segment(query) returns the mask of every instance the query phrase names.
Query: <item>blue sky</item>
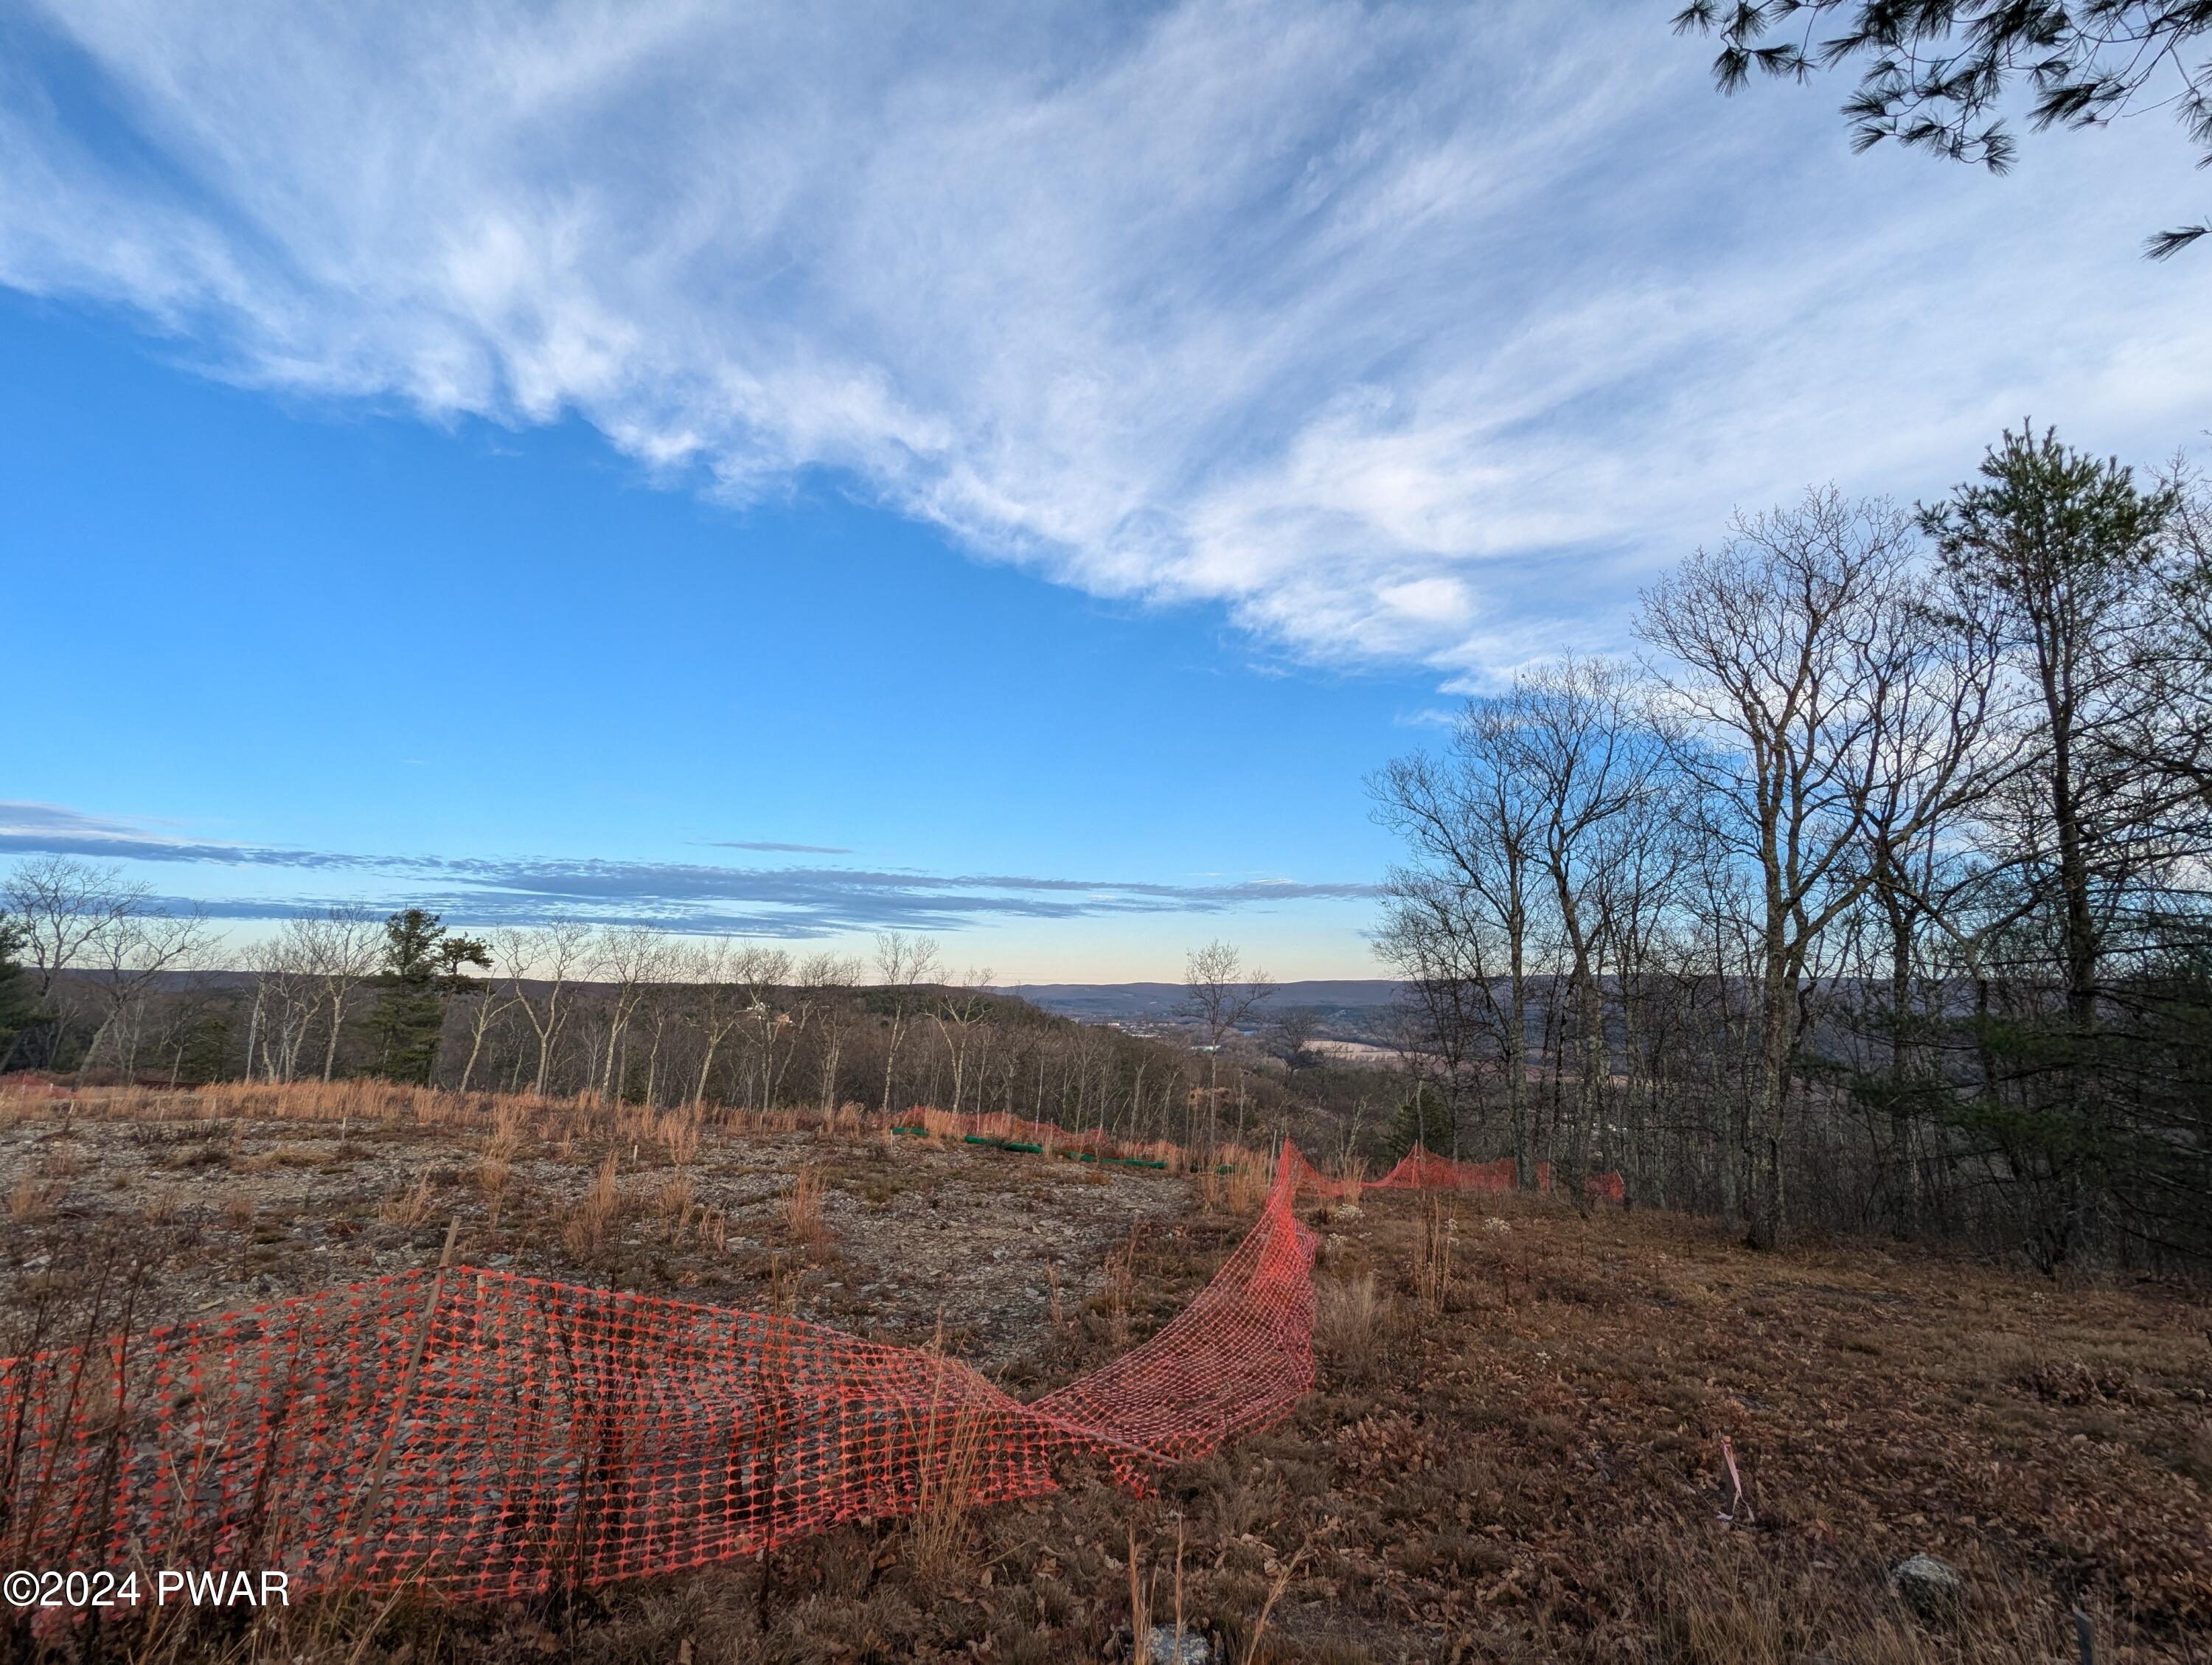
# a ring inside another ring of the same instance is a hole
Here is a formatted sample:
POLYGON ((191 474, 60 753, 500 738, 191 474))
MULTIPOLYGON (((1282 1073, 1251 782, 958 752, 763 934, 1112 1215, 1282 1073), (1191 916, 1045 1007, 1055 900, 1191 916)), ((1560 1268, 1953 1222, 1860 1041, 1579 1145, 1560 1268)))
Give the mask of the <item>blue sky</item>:
POLYGON ((565 912, 860 943, 878 926, 933 931, 951 962, 1025 981, 1177 975, 1184 947, 1224 935, 1286 975, 1366 975, 1370 890, 1391 851, 1365 819, 1360 779, 1462 695, 1549 652, 1619 650, 1638 585, 1727 519, 1821 480, 1907 497, 1939 492, 2023 413, 2142 462, 2201 441, 2212 331, 2202 261, 2141 262, 2142 235, 2195 214, 2203 186, 2164 119, 2027 144, 2004 180, 1893 154, 1850 158, 1833 87, 1715 97, 1700 46, 1667 34, 1662 5, 973 7, 959 14, 800 7, 440 5, 372 24, 358 8, 83 3, 0 15, 0 547, 23 713, 0 751, 0 849, 93 853, 250 930, 293 906, 423 900, 486 924, 565 912))

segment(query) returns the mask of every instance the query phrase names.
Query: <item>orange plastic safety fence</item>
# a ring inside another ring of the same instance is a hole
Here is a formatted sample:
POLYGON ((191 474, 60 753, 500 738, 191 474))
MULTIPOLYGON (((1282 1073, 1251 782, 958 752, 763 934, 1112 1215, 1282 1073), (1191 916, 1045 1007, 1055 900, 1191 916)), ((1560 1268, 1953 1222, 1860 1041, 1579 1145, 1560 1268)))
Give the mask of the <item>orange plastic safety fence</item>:
MULTIPOLYGON (((910 1515, 950 1495, 969 1507, 1045 1492, 1066 1457, 1101 1458, 1125 1485, 1284 1417, 1313 1382, 1313 1235, 1294 1216, 1296 1194, 1346 1195, 1357 1182, 1323 1176, 1286 1140, 1257 1224, 1188 1308, 1149 1341, 1054 1394, 1024 1406, 957 1361, 799 1322, 465 1267, 415 1272, 96 1346, 0 1360, 0 1560, 13 1566, 148 1565, 285 1569, 296 1589, 418 1586, 462 1600, 507 1597, 690 1568, 769 1548, 848 1521, 910 1515)), ((1492 1190, 1501 1164, 1458 1164, 1416 1151, 1379 1185, 1492 1190)))
POLYGON ((1151 1341, 1036 1405, 1018 1404, 968 1367, 929 1351, 876 1344, 795 1321, 553 1283, 472 1267, 417 1272, 96 1346, 0 1360, 0 1481, 5 1481, 0 1559, 10 1565, 153 1565, 286 1569, 295 1589, 416 1585, 459 1599, 505 1597, 701 1565, 781 1544, 846 1521, 911 1514, 945 1497, 973 1506, 1049 1491, 1055 1461, 1075 1455, 1103 1458, 1126 1484, 1286 1413, 1312 1382, 1312 1236, 1292 1213, 1297 1154, 1290 1149, 1255 1229, 1190 1307, 1151 1341))

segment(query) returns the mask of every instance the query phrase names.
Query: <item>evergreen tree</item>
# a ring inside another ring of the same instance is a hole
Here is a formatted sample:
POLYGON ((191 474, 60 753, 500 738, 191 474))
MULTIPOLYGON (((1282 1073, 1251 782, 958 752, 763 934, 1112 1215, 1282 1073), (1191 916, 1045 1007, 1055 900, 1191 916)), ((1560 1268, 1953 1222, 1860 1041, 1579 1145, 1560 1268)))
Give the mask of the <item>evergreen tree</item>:
MULTIPOLYGON (((1733 94, 1758 72, 1803 83, 1819 72, 1850 66, 1858 70, 1858 86, 1841 110, 1851 125, 1853 149, 1863 151, 1887 141, 2004 173, 2014 162, 2014 144, 2004 116, 2022 106, 2033 129, 2094 130, 2131 112, 2169 111, 2202 154, 2199 166, 2212 165, 2212 64, 2201 57, 2212 31, 2212 0, 2094 0, 2071 6, 2051 0, 1690 0, 1673 19, 1675 31, 1718 35, 1722 46, 1711 67, 1719 88, 1733 94)), ((2209 220, 2161 232, 2148 240, 2146 253, 2163 259, 2212 233, 2209 220)))
POLYGON ((37 1006, 27 974, 15 957, 21 946, 21 928, 11 921, 0 919, 0 1073, 15 1066, 19 1037, 31 1024, 37 1006))
POLYGON ((2194 954, 2203 944, 2201 900, 2187 893, 2188 878, 2204 854, 2201 831, 2174 815, 2154 771, 2113 738, 2148 728, 2154 750, 2166 744, 2138 686, 2136 648, 2156 617, 2167 532, 2180 501, 2171 488, 2140 486, 2124 465, 2077 452, 2024 427, 1990 450, 1980 476, 1921 517, 1966 605, 1979 610, 2004 655, 2019 721, 1986 807, 1978 957, 2000 984, 1969 1026, 1978 1078, 1956 1118, 1996 1151, 2033 1204, 2023 1220, 2032 1257, 2051 1267, 2118 1213, 2139 1231, 2179 1166, 2204 1168, 2203 1105, 2177 1122, 2167 1103, 2193 1097, 2184 1041, 2199 1021, 2194 954))
POLYGON ((377 1044, 377 1072, 391 1079, 427 1085, 435 1063, 447 1003, 453 994, 470 986, 465 967, 489 968, 492 963, 489 945, 479 939, 450 933, 436 915, 417 907, 393 913, 386 921, 383 970, 377 981, 381 991, 368 1021, 377 1044))
POLYGON ((1399 1106, 1388 1134, 1386 1157, 1392 1164, 1405 1157, 1417 1143, 1432 1155, 1452 1155, 1455 1148, 1454 1118, 1449 1106, 1440 1094, 1426 1085, 1419 1085, 1412 1097, 1399 1106))

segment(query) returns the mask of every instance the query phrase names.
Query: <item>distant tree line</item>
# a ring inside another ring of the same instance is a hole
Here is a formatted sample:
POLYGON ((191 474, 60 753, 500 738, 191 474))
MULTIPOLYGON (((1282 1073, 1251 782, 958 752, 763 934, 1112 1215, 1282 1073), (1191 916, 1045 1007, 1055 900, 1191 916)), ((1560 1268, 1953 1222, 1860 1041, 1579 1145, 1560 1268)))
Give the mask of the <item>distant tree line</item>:
MULTIPOLYGON (((216 967, 216 939, 204 920, 167 915, 112 869, 58 854, 20 862, 0 890, 0 1070, 35 1068, 82 1079, 182 1086, 220 1079, 286 1083, 365 1075, 433 1087, 723 1109, 998 1111, 1134 1139, 1209 1146, 1297 1133, 1316 1149, 1341 1149, 1341 1133, 1239 1027, 1269 992, 1263 977, 1242 978, 1237 951, 1218 942, 1193 953, 1188 1018, 1211 1044, 1200 1048, 1060 1018, 990 987, 988 969, 948 975, 933 940, 890 932, 878 937, 872 964, 850 956, 566 921, 471 936, 419 907, 383 916, 340 908, 290 918, 216 967)), ((1312 1082, 1328 1077, 1302 1048, 1311 1030, 1293 1015, 1291 1061, 1312 1082)))
POLYGON ((1990 450, 1976 479, 1916 512, 1815 490, 1794 507, 1739 519, 1643 596, 1640 663, 1568 659, 1530 669, 1460 713, 1441 753, 1399 758, 1370 781, 1379 820, 1403 836, 1408 856, 1391 875, 1381 953, 1407 980, 1404 1054, 1425 1086, 1405 1114, 1472 1153, 1620 1168, 1633 1200, 1703 1210, 1738 1220, 1761 1246, 1802 1225, 1967 1238, 2018 1248, 2046 1269, 2086 1255, 2150 1263, 2212 1252, 2212 503, 2179 465, 2153 479, 2023 429, 1990 450))

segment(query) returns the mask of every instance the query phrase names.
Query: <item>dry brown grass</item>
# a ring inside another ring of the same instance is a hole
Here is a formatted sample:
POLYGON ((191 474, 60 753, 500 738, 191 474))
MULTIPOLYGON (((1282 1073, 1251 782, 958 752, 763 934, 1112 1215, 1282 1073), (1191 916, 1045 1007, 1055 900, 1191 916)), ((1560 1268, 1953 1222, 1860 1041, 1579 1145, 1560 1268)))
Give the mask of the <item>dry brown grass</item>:
POLYGON ((719 1255, 727 1252, 729 1232, 728 1218, 719 1211, 702 1205, 700 1209, 696 1226, 697 1239, 701 1245, 719 1255))
POLYGON ((1194 1176, 1194 1189, 1202 1212, 1207 1214, 1218 1213, 1223 1206, 1224 1188, 1216 1164, 1206 1164, 1194 1176))
POLYGON ((812 1164, 805 1164, 798 1170, 782 1198, 781 1211, 784 1224, 795 1241, 813 1249, 825 1244, 829 1237, 825 1217, 826 1178, 821 1168, 812 1164))
POLYGON ((48 1146, 42 1158, 40 1165, 42 1172, 52 1178, 65 1180, 77 1176, 82 1170, 82 1158, 74 1145, 66 1144, 55 1144, 48 1146))
POLYGON ((491 1130, 482 1152, 476 1170, 477 1183, 484 1194, 495 1201, 505 1194, 512 1175, 513 1166, 526 1140, 526 1121, 519 1106, 502 1105, 495 1112, 491 1130))
POLYGON ((388 1194, 380 1204, 377 1211, 379 1219, 387 1225, 411 1228, 422 1224, 433 1212, 432 1176, 427 1170, 418 1174, 414 1186, 388 1194))
POLYGON ((59 1182, 27 1175, 18 1179, 9 1190, 7 1207, 9 1219, 19 1226, 42 1223, 52 1218, 66 1188, 59 1182))
POLYGON ((1357 1207, 1364 1190, 1367 1164, 1363 1158, 1348 1155, 1334 1164, 1332 1176, 1342 1190, 1339 1201, 1357 1207))
POLYGON ((655 1119, 653 1135, 673 1166, 687 1167, 696 1160, 701 1145, 702 1132, 699 1113, 695 1108, 689 1107, 664 1113, 655 1119))
POLYGON ((1316 1279, 1315 1339, 1317 1350, 1354 1376, 1365 1375, 1373 1361, 1373 1350, 1384 1324, 1389 1297, 1378 1290, 1375 1273, 1370 1269, 1349 1276, 1324 1276, 1316 1279))
POLYGON ((1098 1300, 1105 1317, 1109 1340, 1115 1348, 1126 1345, 1129 1338, 1131 1306, 1134 1284, 1137 1235, 1133 1221, 1127 1244, 1109 1256, 1098 1300))
MULTIPOLYGON (((947 1550, 864 1524, 777 1547, 767 1600, 755 1559, 600 1590, 562 1610, 320 1604, 234 1632, 202 1628, 173 1647, 117 1637, 105 1656, 165 1665, 205 1659, 326 1665, 530 1665, 550 1658, 807 1665, 882 1660, 1027 1665, 1127 1659, 1136 1601, 1170 1619, 1176 1522, 1186 1533, 1180 1606, 1219 1661, 1313 1665, 1459 1660, 1461 1665, 1896 1665, 2070 1661, 2069 1608, 2093 1615, 2100 1662, 2203 1665, 2212 1611, 2212 1461, 2206 1302, 2186 1289, 2046 1280, 1894 1246, 1851 1245, 1755 1255, 1717 1230, 1668 1216, 1489 1198, 1462 1212, 1441 1311, 1419 1300, 1413 1269, 1436 1226, 1417 1196, 1370 1191, 1360 1212, 1331 1218, 1317 1283, 1318 1386, 1288 1421, 1160 1474, 1152 1497, 1130 1498, 1079 1464, 1054 1495, 988 1509, 959 1508, 958 1460, 928 1481, 947 1550), (1957 1565, 1968 1587, 1957 1614, 1922 1619, 1886 1587, 1887 1568, 1918 1549, 1957 1565), (1729 1440, 1758 1511, 1756 1528, 1716 1519, 1730 1501, 1720 1441, 1729 1440)), ((1110 1290, 1052 1330, 1035 1300, 1036 1347, 1008 1376, 1024 1399, 1061 1383, 1169 1320, 1243 1236, 1240 1221, 1164 1218, 1114 1249, 1110 1290)), ((827 1274, 738 1243, 726 1303, 813 1315, 827 1274)), ((592 1261, 592 1276, 629 1287, 675 1251, 659 1243, 592 1261)), ((1036 1164, 983 1157, 961 1168, 1005 1176, 1027 1201, 1036 1164)), ((587 1177, 607 1150, 605 1130, 572 1149, 587 1177)), ((549 1258, 562 1216, 530 1226, 549 1258)), ((74 1632, 53 1645, 54 1665, 82 1651, 74 1632)), ((660 1168, 629 1200, 650 1206, 660 1168)))
POLYGON ((1832 1660, 1861 1665, 2045 1665, 2075 1656, 2075 1630, 2069 1613, 2038 1598, 2034 1589, 2003 1576, 1970 1587, 1967 1598, 1954 1613, 1917 1614, 1868 1568, 1854 1577, 1838 1577, 1833 1561, 1763 1553, 1742 1534, 1699 1529, 1657 1540, 1632 1589, 1663 1657, 1686 1665, 1802 1665, 1807 1661, 1832 1660))
POLYGON ((1269 1193, 1273 1184, 1273 1164, 1267 1158, 1243 1152, 1226 1178, 1226 1201, 1231 1212, 1241 1216, 1256 1215, 1269 1193))
POLYGON ((921 1583, 927 1588, 942 1588, 967 1570, 969 1563, 968 1542, 975 1487, 988 1431, 988 1418, 974 1407, 933 1402, 915 1425, 918 1454, 914 1510, 906 1525, 907 1559, 921 1583))
POLYGON ((512 1177, 512 1166, 508 1160, 489 1151, 480 1158, 473 1173, 478 1189, 496 1206, 506 1192, 512 1177))
POLYGON ((258 1201, 252 1194, 238 1194, 228 1198, 224 1204, 223 1215, 226 1224, 234 1230, 245 1231, 253 1224, 258 1212, 258 1201))
POLYGON ((1451 1296, 1457 1238, 1457 1214, 1444 1195, 1424 1192, 1419 1195, 1419 1230, 1413 1254, 1413 1273, 1416 1293, 1423 1308, 1431 1315, 1442 1315, 1451 1296))
POLYGON ((679 1170, 663 1181, 654 1194, 654 1209, 672 1236, 680 1231, 690 1220, 696 1204, 696 1188, 689 1172, 679 1170))
POLYGON ((566 1214, 562 1224, 562 1242, 570 1253, 580 1257, 592 1255, 602 1247, 621 1220, 622 1199, 618 1186, 618 1156, 611 1152, 601 1163, 593 1186, 566 1214))

